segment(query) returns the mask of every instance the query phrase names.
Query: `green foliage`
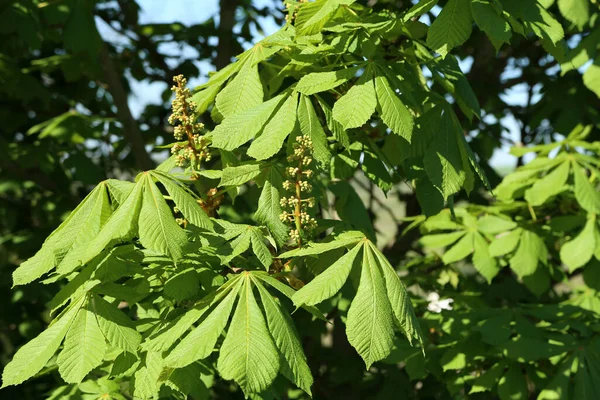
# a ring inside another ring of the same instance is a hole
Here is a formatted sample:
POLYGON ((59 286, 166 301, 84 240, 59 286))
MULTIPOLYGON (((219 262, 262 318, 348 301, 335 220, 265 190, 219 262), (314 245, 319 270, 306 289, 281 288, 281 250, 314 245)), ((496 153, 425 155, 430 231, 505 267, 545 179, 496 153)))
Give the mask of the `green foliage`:
MULTIPOLYGON (((449 0, 428 26, 417 18, 432 11, 437 2, 425 0, 406 9, 371 7, 354 0, 320 0, 309 2, 287 1, 287 23, 279 31, 255 44, 191 93, 181 77, 175 77, 172 156, 155 169, 147 168, 132 180, 103 180, 46 239, 39 251, 13 271, 13 285, 26 288, 35 281, 58 287, 48 306, 52 320, 48 327, 19 349, 3 370, 3 389, 54 371, 66 385, 53 389, 50 398, 106 397, 123 398, 206 398, 226 393, 252 398, 326 398, 331 382, 351 382, 361 389, 351 395, 369 397, 375 383, 384 387, 376 396, 419 398, 497 397, 502 398, 597 398, 599 377, 600 249, 600 172, 597 110, 584 115, 573 125, 556 116, 557 108, 534 106, 538 126, 565 124, 563 139, 512 149, 517 157, 534 152, 534 159, 491 185, 482 128, 501 117, 496 98, 487 100, 470 84, 476 71, 465 74, 455 56, 478 34, 494 55, 519 41, 530 42, 565 73, 594 59, 587 36, 581 40, 586 57, 566 51, 565 35, 596 27, 598 14, 582 1, 537 2, 449 0), (387 195, 401 197, 409 185, 417 211, 408 209, 400 239, 386 247, 380 215, 391 211, 373 206, 387 195)), ((83 1, 64 23, 65 47, 76 53, 97 51, 97 32, 84 27, 94 18, 83 1)), ((84 135, 74 133, 91 118, 69 111, 32 127, 28 134, 81 145, 84 135)), ((597 94, 597 59, 579 77, 589 96, 597 94)), ((333 397, 349 396, 339 384, 333 397)))

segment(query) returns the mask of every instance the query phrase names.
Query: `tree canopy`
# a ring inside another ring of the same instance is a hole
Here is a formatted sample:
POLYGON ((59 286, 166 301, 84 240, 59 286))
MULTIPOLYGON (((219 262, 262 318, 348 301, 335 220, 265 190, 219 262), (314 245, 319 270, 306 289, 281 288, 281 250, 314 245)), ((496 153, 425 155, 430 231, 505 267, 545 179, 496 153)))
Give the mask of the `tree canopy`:
POLYGON ((586 0, 462 0, 409 2, 336 0, 292 1, 263 6, 240 0, 221 0, 219 16, 198 25, 140 23, 140 7, 134 1, 6 1, 1 8, 0 74, 3 132, 0 142, 0 236, 5 314, 0 320, 4 349, 1 393, 26 398, 402 398, 586 399, 600 397, 600 296, 600 190, 600 61, 599 6, 586 0), (168 82, 166 91, 135 118, 128 103, 132 81, 168 82), (267 38, 254 38, 261 16, 272 16, 282 27, 267 38), (490 160, 509 147, 518 164, 513 171, 498 170, 490 160), (201 75, 200 58, 215 66, 205 83, 192 89, 186 79, 201 75), (163 44, 186 46, 198 52, 198 59, 168 55, 163 44), (99 34, 100 24, 121 38, 111 43, 99 34))

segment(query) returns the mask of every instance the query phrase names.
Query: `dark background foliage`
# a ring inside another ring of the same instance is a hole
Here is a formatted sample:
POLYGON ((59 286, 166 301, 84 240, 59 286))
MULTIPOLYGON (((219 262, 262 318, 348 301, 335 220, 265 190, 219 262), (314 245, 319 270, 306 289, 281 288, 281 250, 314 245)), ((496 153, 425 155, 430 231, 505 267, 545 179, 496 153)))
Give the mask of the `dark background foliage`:
MULTIPOLYGON (((276 24, 283 24, 282 2, 254 4, 251 0, 220 0, 218 14, 193 25, 140 23, 140 5, 134 0, 103 1, 84 0, 74 1, 0 0, 0 305, 0 365, 5 366, 19 346, 36 336, 49 321, 45 305, 58 287, 36 283, 11 290, 11 272, 23 261, 34 254, 48 235, 99 181, 110 177, 129 178, 139 170, 150 169, 165 157, 165 151, 153 147, 169 142, 172 135, 168 122, 172 77, 180 73, 189 78, 206 78, 209 71, 225 67, 260 32, 262 17, 271 17, 276 24), (134 82, 166 82, 166 89, 134 118, 129 102, 134 82), (116 34, 120 40, 107 40, 98 31, 100 25, 116 34), (198 53, 196 60, 183 56, 183 48, 192 48, 198 53)), ((566 32, 563 60, 550 56, 539 40, 516 37, 498 51, 483 32, 476 30, 468 41, 455 51, 483 111, 483 118, 460 121, 493 186, 500 182, 499 173, 488 164, 495 151, 513 145, 520 146, 547 143, 567 134, 579 124, 600 126, 600 98, 583 84, 581 71, 576 68, 562 74, 559 67, 578 55, 577 46, 599 33, 586 25, 578 28, 563 18, 556 4, 549 8, 560 21, 566 32)), ((299 320, 298 324, 315 333, 305 338, 305 348, 313 371, 329 364, 328 373, 315 376, 315 394, 322 398, 363 398, 368 394, 397 399, 396 387, 413 388, 407 375, 397 368, 365 380, 361 360, 347 342, 342 324, 336 324, 327 338, 329 345, 321 347, 321 327, 310 327, 310 322, 299 320)), ((410 223, 399 220, 398 213, 385 211, 389 204, 405 207, 404 217, 422 214, 413 192, 395 191, 384 201, 372 184, 354 180, 372 218, 382 213, 395 217, 384 229, 399 233, 410 223)), ((52 373, 1 392, 6 398, 41 399, 60 377, 52 373)), ((383 251, 394 265, 404 261, 417 232, 413 229, 407 236, 393 235, 383 251)), ((404 10, 413 4, 409 1, 364 0, 359 2, 374 8, 404 10)), ((421 397, 444 398, 444 390, 425 380, 421 397)), ((230 386, 222 381, 213 388, 224 399, 230 386)), ((530 295, 514 292, 512 302, 533 301, 530 295)), ((510 277, 506 277, 504 286, 495 287, 496 291, 515 289, 510 277)), ((486 197, 475 194, 469 201, 485 205, 486 197)), ((597 48, 597 39, 588 45, 591 59, 597 48)), ((490 305, 499 305, 492 291, 487 294, 490 305)), ((600 140, 598 128, 591 132, 589 141, 600 140)), ((526 160, 519 155, 516 160, 520 165, 526 160)), ((171 7, 183 6, 174 0, 171 7)), ((425 270, 415 274, 423 278, 425 270)))

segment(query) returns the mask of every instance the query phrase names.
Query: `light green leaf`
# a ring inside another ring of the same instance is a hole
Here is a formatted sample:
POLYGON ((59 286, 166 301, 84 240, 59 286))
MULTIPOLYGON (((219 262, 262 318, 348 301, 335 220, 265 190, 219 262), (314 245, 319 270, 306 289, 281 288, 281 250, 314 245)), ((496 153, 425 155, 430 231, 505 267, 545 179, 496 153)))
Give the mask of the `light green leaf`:
POLYGON ((220 113, 226 118, 236 115, 260 105, 263 101, 263 88, 258 71, 258 67, 249 61, 245 61, 241 69, 233 79, 216 97, 216 106, 220 113))
POLYGON ((273 257, 264 241, 265 237, 258 229, 250 229, 250 237, 253 251, 256 256, 263 265, 268 272, 273 261, 273 257))
POLYGON ((264 164, 258 163, 249 163, 244 165, 226 167, 223 172, 219 186, 239 186, 257 177, 262 171, 264 164))
POLYGON ((396 271, 381 252, 376 248, 372 242, 369 242, 370 250, 374 253, 378 263, 383 272, 387 292, 387 296, 390 302, 396 324, 411 344, 416 340, 423 346, 423 336, 420 325, 416 317, 410 298, 406 289, 402 283, 396 271))
POLYGON ((597 230, 596 215, 594 214, 588 214, 588 216, 586 224, 582 231, 573 239, 562 246, 560 250, 560 257, 562 262, 569 268, 569 272, 573 272, 577 269, 582 267, 589 262, 594 255, 598 243, 596 243, 597 230))
POLYGON ((279 258, 285 258, 306 256, 317 255, 332 250, 344 247, 352 246, 358 243, 365 238, 364 233, 357 231, 349 231, 338 235, 333 241, 321 243, 315 242, 309 242, 307 247, 295 249, 281 254, 280 253, 279 258))
POLYGON ((192 96, 191 100, 195 105, 195 110, 194 108, 195 115, 200 115, 207 111, 208 107, 212 104, 215 98, 220 91, 222 85, 217 85, 215 84, 197 92, 192 96))
POLYGON ((156 398, 158 394, 161 385, 160 376, 163 369, 163 360, 161 354, 156 352, 148 352, 145 357, 140 367, 134 374, 133 387, 133 394, 135 398, 148 399, 156 398))
POLYGON ((474 251, 472 259, 475 267, 484 278, 488 281, 486 282, 491 283, 492 279, 497 275, 500 269, 495 259, 490 255, 488 243, 482 235, 478 233, 474 233, 473 240, 474 251))
POLYGON ((183 230, 177 223, 161 192, 153 181, 150 174, 145 174, 143 179, 145 182, 143 200, 138 224, 139 228, 138 234, 140 242, 145 248, 157 251, 170 257, 175 261, 179 260, 183 254, 183 248, 187 243, 187 236, 183 230))
POLYGON ((472 0, 471 5, 471 10, 473 18, 480 29, 486 33, 494 45, 497 52, 503 43, 508 43, 512 35, 512 31, 508 22, 494 8, 491 3, 486 0, 472 0))
POLYGON ((331 154, 328 147, 327 138, 319 120, 309 97, 302 95, 298 107, 298 117, 301 133, 310 137, 312 141, 314 158, 320 163, 325 166, 329 165, 331 154))
POLYGON ((194 298, 200 289, 200 284, 198 272, 193 267, 191 268, 183 269, 168 279, 164 284, 163 291, 164 295, 178 302, 194 298))
POLYGON ((80 309, 66 336, 63 349, 59 355, 57 361, 61 377, 68 383, 80 383, 88 373, 101 364, 106 350, 106 342, 89 302, 85 308, 80 309))
POLYGON ((264 160, 273 156, 281 149, 284 141, 293 130, 296 123, 296 110, 298 102, 298 96, 295 92, 284 102, 274 115, 272 119, 268 122, 263 131, 251 144, 247 152, 248 156, 252 157, 258 160, 264 160))
POLYGON ((412 19, 420 16, 424 14, 433 8, 437 4, 438 0, 421 0, 417 2, 419 3, 413 5, 402 18, 403 22, 407 22, 412 19))
POLYGON ((278 374, 280 363, 278 352, 268 330, 263 316, 254 296, 248 272, 246 274, 240 292, 239 300, 226 337, 221 348, 217 364, 217 368, 222 378, 228 380, 233 380, 238 383, 246 395, 253 393, 259 393, 269 387, 278 374))
POLYGON ((296 306, 307 305, 315 305, 331 297, 340 290, 346 281, 354 264, 356 258, 363 245, 358 243, 346 254, 307 284, 295 293, 292 298, 293 301, 296 306))
POLYGON ((310 395, 313 382, 312 374, 307 364, 306 358, 293 322, 289 315, 278 302, 264 287, 260 282, 255 282, 255 286, 258 288, 270 332, 282 356, 282 373, 300 388, 310 395))
POLYGON ((336 11, 340 4, 350 5, 356 0, 323 0, 321 1, 313 2, 301 4, 300 8, 296 17, 295 24, 298 35, 310 35, 319 33, 334 12, 336 11))
POLYGON ((206 229, 212 229, 212 224, 209 217, 200 206, 195 197, 195 195, 184 186, 180 184, 167 174, 156 171, 151 172, 151 174, 158 179, 167 191, 177 207, 188 221, 194 225, 206 229))
POLYGON ((104 249, 110 247, 118 242, 124 242, 132 239, 137 235, 139 215, 141 207, 144 189, 144 179, 140 179, 135 185, 127 196, 108 220, 96 237, 87 246, 83 261, 85 263, 92 259, 104 249))
POLYGON ((69 306, 66 312, 62 315, 48 328, 35 338, 26 344, 17 351, 12 360, 4 369, 2 376, 2 388, 12 385, 17 385, 32 377, 40 371, 47 363, 57 350, 71 326, 76 317, 85 299, 83 295, 79 300, 69 306))
POLYGON ((432 234, 424 236, 419 239, 419 243, 424 247, 432 249, 435 249, 447 246, 455 242, 466 234, 466 231, 460 231, 456 232, 437 234, 432 234))
POLYGON ((520 236, 521 238, 522 229, 518 228, 493 240, 489 246, 490 255, 496 257, 504 255, 509 253, 513 251, 516 247, 519 242, 520 236))
POLYGON ((538 261, 547 256, 547 250, 543 241, 538 235, 528 230, 523 230, 517 250, 510 260, 509 260, 511 268, 520 278, 534 274, 538 265, 538 261))
POLYGON ((551 197, 565 190, 565 185, 569 176, 570 164, 567 160, 545 176, 540 179, 536 180, 534 184, 525 193, 525 200, 533 206, 539 206, 543 204, 551 197))
POLYGON ((427 45, 443 57, 447 55, 451 49, 463 43, 470 37, 472 30, 472 20, 470 4, 470 0, 450 0, 443 8, 440 13, 430 26, 427 38, 427 45))
POLYGON ((273 167, 268 171, 258 202, 258 208, 254 216, 257 222, 265 224, 279 246, 283 246, 288 238, 288 227, 281 221, 280 217, 282 210, 280 203, 280 193, 278 189, 282 185, 283 177, 279 171, 273 167))
POLYGON ((370 246, 363 246, 362 268, 358 290, 350 306, 346 323, 346 333, 349 341, 365 361, 367 370, 375 362, 386 358, 390 353, 392 348, 394 335, 394 322, 392 318, 393 313, 388 296, 382 274, 370 246))
POLYGON ((464 236, 453 246, 444 253, 442 257, 442 261, 446 264, 450 264, 461 260, 465 258, 471 254, 474 250, 474 238, 475 234, 473 232, 469 232, 464 236))
POLYGON ((513 229, 517 227, 516 223, 510 219, 497 216, 493 215, 486 215, 478 219, 477 224, 477 229, 481 232, 491 234, 496 234, 507 231, 513 229))
POLYGON ((262 129, 284 97, 286 96, 282 94, 256 106, 226 118, 214 130, 212 134, 212 146, 218 148, 231 151, 237 148, 256 136, 262 129))
POLYGON ((400 135, 410 143, 411 141, 414 124, 413 118, 410 112, 397 95, 390 85, 386 77, 382 75, 377 75, 374 80, 380 116, 386 125, 396 134, 400 135))
POLYGON ((198 360, 208 357, 213 351, 217 341, 224 329, 229 319, 234 304, 240 288, 240 279, 233 288, 229 291, 227 295, 202 322, 185 337, 169 354, 165 360, 165 365, 175 368, 179 368, 184 367, 198 360))
POLYGON ((23 285, 29 283, 50 271, 56 266, 67 272, 71 271, 78 266, 90 240, 97 235, 111 214, 110 204, 105 183, 101 183, 84 199, 58 228, 47 238, 39 251, 32 257, 20 265, 13 273, 13 279, 14 285, 23 285))
POLYGON ((600 214, 600 194, 588 179, 584 169, 576 163, 573 163, 573 168, 575 192, 575 196, 581 207, 591 213, 600 214))
POLYGON ((347 91, 333 106, 333 118, 341 124, 344 129, 357 128, 365 124, 374 112, 377 105, 377 101, 374 83, 370 72, 368 69, 358 82, 347 91))
POLYGON ((585 86, 593 92, 600 98, 600 61, 597 60, 587 68, 583 75, 583 81, 585 86))
POLYGON ((590 16, 590 12, 589 8, 590 2, 587 0, 558 0, 558 6, 561 13, 566 19, 578 27, 579 30, 583 30, 589 20, 590 16))
POLYGON ((121 311, 116 307, 97 295, 93 295, 91 299, 92 304, 92 308, 96 316, 99 326, 109 343, 113 346, 136 355, 137 349, 141 341, 141 335, 135 329, 133 322, 121 311))
POLYGON ((358 67, 349 68, 335 71, 309 73, 301 78, 295 88, 296 91, 305 95, 310 95, 321 92, 330 90, 346 82, 355 76, 359 69, 358 67))

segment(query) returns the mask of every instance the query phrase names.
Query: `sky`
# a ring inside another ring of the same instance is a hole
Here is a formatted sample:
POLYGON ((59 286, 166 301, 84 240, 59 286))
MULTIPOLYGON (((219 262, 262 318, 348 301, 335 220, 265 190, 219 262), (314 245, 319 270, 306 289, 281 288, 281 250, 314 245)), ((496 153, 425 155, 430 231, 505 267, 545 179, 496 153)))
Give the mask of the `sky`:
MULTIPOLYGON (((179 22, 185 25, 190 25, 200 23, 213 16, 218 19, 218 0, 137 0, 141 8, 140 23, 168 23, 179 22)), ((128 101, 134 116, 138 116, 147 104, 161 103, 161 95, 167 84, 157 82, 153 83, 131 80, 133 94, 128 101)), ((493 168, 505 171, 516 165, 517 158, 509 154, 510 145, 506 145, 496 150, 490 162, 493 168)), ((527 97, 527 87, 517 85, 503 96, 504 100, 515 105, 525 105, 527 97)), ((520 129, 513 117, 506 117, 501 121, 508 130, 507 138, 513 141, 520 137, 520 129)), ((112 43, 118 43, 122 38, 98 18, 97 22, 100 32, 104 38, 112 43)), ((169 49, 167 45, 160 50, 179 53, 184 57, 193 59, 197 54, 195 50, 188 47, 181 51, 176 45, 169 49)), ((260 22, 266 35, 273 33, 279 28, 271 18, 266 18, 260 22)), ((203 76, 214 69, 208 62, 198 62, 197 64, 203 76)), ((460 63, 464 73, 468 72, 471 64, 470 60, 465 60, 460 63)), ((191 79, 189 85, 193 88, 207 78, 191 79)), ((274 4, 269 0, 256 0, 254 4, 263 5, 269 5, 274 4)), ((260 40, 262 36, 255 32, 256 40, 260 40)), ((519 73, 516 70, 508 73, 519 73)))

